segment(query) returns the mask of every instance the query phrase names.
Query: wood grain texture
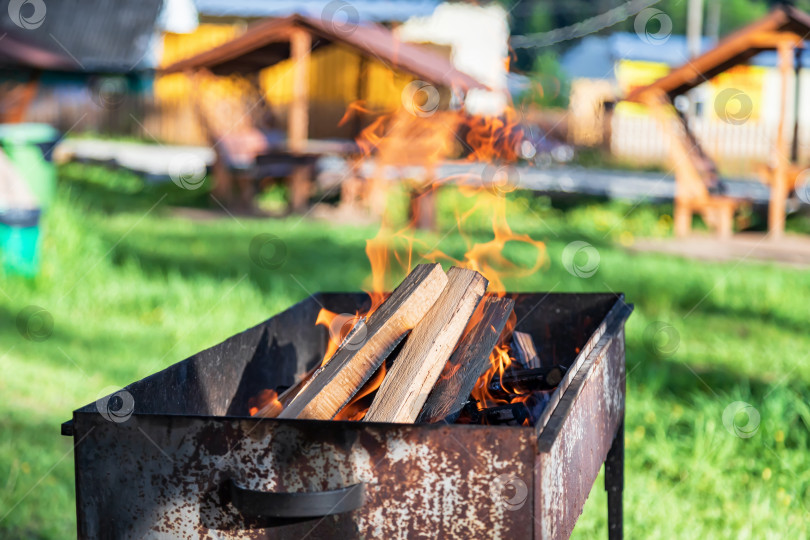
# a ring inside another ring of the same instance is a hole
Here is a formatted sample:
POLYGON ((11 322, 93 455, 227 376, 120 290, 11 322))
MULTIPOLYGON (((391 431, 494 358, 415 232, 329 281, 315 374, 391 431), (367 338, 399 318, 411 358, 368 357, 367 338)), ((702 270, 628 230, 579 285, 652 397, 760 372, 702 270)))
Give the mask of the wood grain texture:
MULTIPOLYGON (((266 418, 276 418, 281 412, 306 385, 319 367, 316 367, 311 369, 306 373, 296 382, 278 395, 277 399, 267 404, 258 411, 254 416, 258 416, 266 418)), ((360 335, 365 335, 364 331, 366 327, 366 317, 360 317, 353 326, 341 342, 340 347, 353 344, 355 339, 360 335)))
POLYGON ((417 421, 427 423, 438 422, 461 410, 468 399, 478 378, 488 362, 491 353, 496 344, 513 309, 514 301, 510 298, 487 297, 479 306, 466 328, 464 334, 444 368, 437 382, 424 405, 417 421))
POLYGON ((278 417, 280 418, 331 419, 353 396, 376 370, 401 339, 422 320, 442 293, 448 278, 438 263, 417 266, 391 295, 367 319, 365 340, 359 343, 354 339, 350 347, 344 342, 325 366, 319 368, 278 417))
POLYGON ((533 369, 541 367, 540 360, 533 340, 530 334, 514 330, 512 339, 513 351, 520 363, 527 369, 533 369))
POLYGON ((372 422, 388 422, 411 423, 415 421, 431 390, 486 290, 488 283, 486 279, 475 271, 452 267, 447 274, 448 281, 440 297, 412 332, 379 389, 363 421, 372 422))

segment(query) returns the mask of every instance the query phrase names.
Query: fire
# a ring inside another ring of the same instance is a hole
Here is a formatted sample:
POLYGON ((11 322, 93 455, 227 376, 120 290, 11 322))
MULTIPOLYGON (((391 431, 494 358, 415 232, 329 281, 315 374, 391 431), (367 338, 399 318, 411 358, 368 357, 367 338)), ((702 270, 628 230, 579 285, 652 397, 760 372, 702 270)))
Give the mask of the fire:
POLYGON ((356 313, 352 315, 335 313, 323 307, 319 312, 315 324, 327 327, 329 338, 327 344, 327 349, 321 363, 321 367, 327 364, 356 323, 366 314, 356 313))
MULTIPOLYGON (((351 315, 339 314, 322 309, 315 323, 328 327, 330 337, 322 365, 328 362, 359 318, 368 315, 382 303, 388 290, 418 264, 425 262, 440 262, 478 271, 488 279, 490 293, 504 295, 508 281, 534 274, 546 264, 545 245, 525 234, 514 233, 508 222, 506 194, 515 188, 512 163, 517 160, 516 150, 523 136, 516 113, 511 109, 497 117, 473 116, 462 110, 456 111, 424 110, 430 104, 419 102, 376 118, 358 137, 357 142, 367 159, 373 156, 374 173, 367 183, 366 206, 380 214, 381 224, 378 233, 366 242, 366 252, 371 268, 369 279, 364 288, 371 298, 371 307, 368 312, 351 315), (436 178, 435 171, 440 163, 458 157, 488 165, 480 178, 464 177, 458 183, 459 193, 471 206, 467 211, 456 211, 454 230, 465 244, 464 254, 455 255, 440 250, 437 243, 427 235, 417 233, 420 217, 414 210, 419 197, 433 198, 443 182, 436 178), (413 191, 410 221, 405 226, 398 225, 386 205, 391 169, 399 179, 407 178, 413 191), (516 244, 531 247, 536 254, 530 264, 517 264, 507 254, 507 247, 516 244), (481 233, 470 223, 483 215, 491 225, 491 237, 484 241, 473 236, 481 233)), ((489 386, 493 380, 501 379, 513 361, 508 342, 516 322, 514 312, 490 358, 490 367, 478 380, 472 394, 482 408, 508 403, 504 398, 490 395, 489 386)), ((335 418, 341 420, 359 420, 363 418, 374 394, 385 376, 386 368, 385 363, 335 418)), ((346 122, 356 113, 373 113, 361 101, 349 107, 341 122, 346 122)), ((507 399, 517 402, 528 397, 517 394, 507 399)))
MULTIPOLYGON (((388 212, 383 212, 378 234, 367 242, 366 251, 371 266, 370 289, 378 293, 387 289, 392 275, 400 277, 422 262, 441 262, 478 271, 490 281, 490 293, 502 295, 506 293, 505 281, 534 274, 545 264, 545 245, 527 235, 514 233, 507 220, 507 193, 513 189, 510 163, 516 160, 516 151, 522 135, 515 113, 511 109, 501 117, 473 117, 460 110, 423 117, 402 111, 378 119, 363 132, 357 142, 367 154, 375 154, 375 185, 384 185, 386 168, 418 165, 424 170, 423 192, 439 189, 440 185, 431 175, 436 164, 452 155, 458 148, 458 134, 466 132, 462 145, 468 160, 490 164, 481 179, 469 179, 459 184, 459 192, 473 203, 469 210, 455 213, 456 231, 466 245, 466 252, 460 257, 444 252, 417 234, 414 216, 405 227, 395 228, 388 212), (536 256, 530 265, 517 265, 504 253, 509 243, 519 243, 534 248, 536 256), (468 222, 476 215, 487 215, 491 224, 493 238, 483 242, 473 237, 468 222)), ((508 342, 517 320, 513 312, 499 341, 490 357, 490 367, 477 381, 472 396, 482 408, 524 400, 529 396, 514 392, 508 400, 491 394, 488 387, 493 380, 500 380, 513 361, 508 342)), ((364 412, 357 407, 365 401, 356 397, 348 407, 337 416, 341 419, 361 419, 364 412)), ((382 381, 380 374, 359 395, 366 396, 377 388, 382 381)), ((452 370, 461 366, 451 366, 442 376, 452 376, 452 370)), ((469 324, 473 324, 482 316, 478 310, 469 324)))
POLYGON ((492 117, 470 116, 466 123, 469 129, 466 139, 470 152, 469 159, 483 163, 504 162, 514 162, 517 158, 517 149, 522 138, 523 132, 519 125, 513 108, 505 111, 503 117, 492 117))
POLYGON ((259 395, 248 400, 249 412, 250 416, 274 417, 278 415, 283 408, 283 404, 279 401, 277 391, 270 389, 266 389, 261 391, 259 395))
POLYGON ((527 235, 514 233, 508 223, 506 193, 514 189, 509 175, 513 168, 507 164, 517 159, 515 151, 522 135, 515 113, 510 109, 501 117, 470 116, 463 111, 438 112, 425 118, 402 109, 390 115, 380 117, 361 133, 358 143, 365 154, 374 156, 375 170, 371 191, 384 191, 371 195, 372 203, 385 207, 384 186, 388 183, 387 173, 394 167, 411 174, 415 168, 421 170, 422 179, 411 183, 421 198, 432 195, 442 184, 433 176, 438 163, 450 158, 462 147, 468 160, 492 164, 480 179, 468 178, 458 186, 461 195, 473 202, 470 209, 456 214, 456 230, 467 246, 466 253, 460 258, 441 251, 432 243, 417 236, 414 215, 408 225, 398 228, 393 224, 389 212, 382 210, 381 226, 376 236, 367 241, 366 251, 371 267, 370 294, 377 294, 390 288, 391 276, 402 277, 420 262, 442 262, 478 271, 490 281, 490 292, 505 293, 503 279, 532 275, 545 264, 545 245, 527 235), (523 243, 536 249, 535 261, 526 268, 509 261, 504 251, 508 243, 523 243), (475 215, 487 215, 491 223, 493 238, 482 243, 467 233, 467 222, 475 215), (458 135, 467 132, 463 139, 458 135), (395 262, 398 268, 390 268, 395 262))
POLYGON ((363 419, 371 403, 371 396, 381 385, 387 371, 385 362, 384 362, 377 371, 344 408, 340 410, 334 419, 337 420, 343 420, 358 421, 363 419))

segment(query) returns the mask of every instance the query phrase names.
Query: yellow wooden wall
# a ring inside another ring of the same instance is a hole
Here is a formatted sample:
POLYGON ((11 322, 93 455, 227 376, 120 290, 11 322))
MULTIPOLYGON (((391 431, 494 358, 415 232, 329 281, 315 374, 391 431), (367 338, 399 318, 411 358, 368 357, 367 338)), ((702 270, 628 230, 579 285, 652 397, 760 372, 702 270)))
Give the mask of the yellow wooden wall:
MULTIPOLYGON (((204 144, 205 138, 192 103, 192 93, 198 93, 208 110, 218 117, 218 128, 233 131, 245 128, 260 115, 264 118, 271 117, 275 128, 285 132, 288 106, 292 98, 292 60, 287 60, 265 69, 260 73, 260 81, 266 102, 256 106, 257 96, 241 78, 218 77, 214 80, 192 81, 182 73, 157 77, 155 83, 156 112, 148 123, 157 138, 176 143, 204 144)), ((379 113, 392 111, 400 105, 402 88, 414 77, 392 71, 375 59, 363 59, 354 51, 338 44, 316 49, 311 56, 310 89, 310 138, 351 138, 374 117, 372 113, 338 126, 349 105, 359 98, 363 99, 365 108, 379 113)), ((165 34, 161 64, 165 66, 221 44, 241 34, 247 27, 243 24, 202 24, 192 34, 165 34)))

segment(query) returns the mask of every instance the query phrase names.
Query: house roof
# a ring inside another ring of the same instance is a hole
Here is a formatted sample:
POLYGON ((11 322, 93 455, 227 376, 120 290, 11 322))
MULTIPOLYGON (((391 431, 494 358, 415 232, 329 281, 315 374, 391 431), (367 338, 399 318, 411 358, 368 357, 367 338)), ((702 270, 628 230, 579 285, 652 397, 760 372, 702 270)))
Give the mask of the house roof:
MULTIPOLYGON (((615 78, 614 70, 616 63, 622 60, 662 63, 674 68, 686 63, 690 58, 686 42, 686 37, 682 35, 672 35, 663 43, 648 43, 634 33, 619 32, 606 36, 587 36, 563 54, 560 60, 561 67, 569 78, 609 79, 615 78)), ((748 60, 747 64, 766 67, 777 67, 777 53, 772 50, 763 50, 748 60)), ((715 43, 709 38, 703 38, 700 51, 705 52, 712 48, 715 43)), ((810 53, 801 55, 801 64, 803 68, 810 68, 810 53)))
POLYGON ((775 33, 792 33, 802 40, 810 34, 810 15, 789 6, 777 6, 765 17, 733 33, 719 42, 717 46, 690 60, 650 85, 633 90, 626 99, 630 101, 640 101, 644 94, 651 91, 662 91, 671 97, 682 94, 734 66, 747 62, 758 54, 775 48, 773 44, 761 41, 760 37, 766 37, 775 33))
POLYGON ((118 73, 146 67, 157 18, 163 0, 118 0, 114 2, 103 0, 62 0, 58 2, 21 2, 13 0, 0 0, 0 34, 4 36, 0 49, 0 68, 31 68, 78 72, 97 72, 118 73))
POLYGON ((304 29, 313 36, 313 49, 333 43, 339 43, 354 49, 364 56, 378 60, 392 69, 409 73, 433 84, 467 91, 473 88, 486 89, 485 85, 455 68, 449 60, 425 47, 400 41, 391 31, 377 24, 362 22, 350 27, 342 26, 327 19, 294 15, 280 19, 274 19, 257 23, 240 36, 217 47, 171 65, 162 70, 167 73, 206 68, 219 75, 253 73, 290 57, 290 37, 294 29, 304 29))
POLYGON ((334 0, 274 0, 270 2, 263 0, 194 0, 200 15, 219 17, 241 17, 250 18, 283 17, 295 14, 319 18, 331 3, 334 8, 341 7, 347 17, 357 14, 359 20, 379 22, 404 21, 413 16, 429 16, 441 2, 441 0, 354 0, 350 2, 341 2, 342 6, 336 5, 334 0))

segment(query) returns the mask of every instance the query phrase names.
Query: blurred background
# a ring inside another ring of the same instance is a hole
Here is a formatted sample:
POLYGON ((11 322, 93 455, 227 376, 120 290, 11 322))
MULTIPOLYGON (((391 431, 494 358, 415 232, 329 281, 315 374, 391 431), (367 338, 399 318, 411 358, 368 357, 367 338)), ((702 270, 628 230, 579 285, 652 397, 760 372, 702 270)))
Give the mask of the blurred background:
MULTIPOLYGON (((58 434, 71 411, 254 325, 317 291, 352 291, 394 286, 415 262, 469 263, 476 246, 494 241, 508 268, 488 266, 490 282, 508 291, 622 291, 637 308, 627 324, 627 382, 625 528, 628 538, 806 538, 810 533, 810 339, 806 331, 810 301, 810 54, 804 51, 810 28, 810 0, 778 5, 764 0, 533 0, 478 2, 411 1, 99 0, 0 0, 0 321, 0 537, 65 538, 76 534, 72 442, 58 434), (392 256, 387 272, 372 277, 369 246, 382 241, 392 256)), ((606 497, 598 479, 574 532, 576 539, 606 534, 606 497)))

